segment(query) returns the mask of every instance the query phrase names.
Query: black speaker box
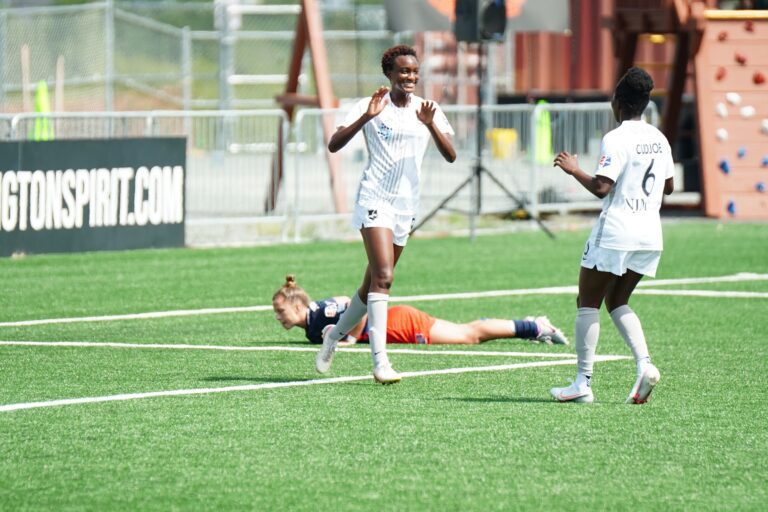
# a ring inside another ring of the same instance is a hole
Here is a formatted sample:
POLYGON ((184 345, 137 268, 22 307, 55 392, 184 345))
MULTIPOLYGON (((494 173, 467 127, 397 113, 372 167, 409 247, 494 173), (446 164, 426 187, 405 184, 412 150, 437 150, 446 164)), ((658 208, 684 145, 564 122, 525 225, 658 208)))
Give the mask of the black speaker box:
POLYGON ((457 0, 455 7, 455 16, 454 31, 457 41, 477 42, 482 41, 499 41, 503 40, 506 24, 506 0, 457 0))

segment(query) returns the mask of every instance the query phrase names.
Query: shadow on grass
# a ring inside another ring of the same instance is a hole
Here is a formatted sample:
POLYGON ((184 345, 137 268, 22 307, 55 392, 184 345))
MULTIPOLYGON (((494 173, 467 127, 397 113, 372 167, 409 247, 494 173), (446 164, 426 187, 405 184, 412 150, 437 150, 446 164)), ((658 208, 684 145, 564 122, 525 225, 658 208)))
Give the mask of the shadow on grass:
POLYGON ((477 403, 558 403, 551 398, 533 397, 505 397, 497 396, 495 397, 471 397, 449 398, 444 398, 440 400, 459 401, 477 403))

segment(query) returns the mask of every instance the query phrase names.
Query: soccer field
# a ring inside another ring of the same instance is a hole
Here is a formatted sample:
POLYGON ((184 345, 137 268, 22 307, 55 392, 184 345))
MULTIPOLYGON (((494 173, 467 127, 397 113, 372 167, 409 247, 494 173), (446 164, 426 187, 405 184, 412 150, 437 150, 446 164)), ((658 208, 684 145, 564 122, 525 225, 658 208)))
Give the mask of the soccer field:
MULTIPOLYGON (((594 380, 595 404, 555 404, 547 391, 575 374, 573 346, 545 346, 512 339, 462 347, 390 346, 391 361, 405 375, 400 385, 380 386, 372 381, 367 345, 341 350, 329 375, 314 372, 315 350, 298 330, 286 331, 275 321, 269 305, 273 293, 291 272, 314 299, 353 293, 365 265, 362 243, 320 243, 235 249, 165 250, 40 256, 0 260, 0 483, 0 510, 594 510, 764 510, 768 501, 768 225, 688 220, 665 224, 665 250, 656 280, 646 280, 631 303, 643 323, 653 360, 663 375, 648 404, 637 406, 623 404, 634 381, 634 362, 604 309, 594 380)), ((588 232, 559 232, 554 242, 539 231, 477 238, 412 239, 397 268, 392 297, 452 321, 545 314, 572 339, 579 258, 588 232)))

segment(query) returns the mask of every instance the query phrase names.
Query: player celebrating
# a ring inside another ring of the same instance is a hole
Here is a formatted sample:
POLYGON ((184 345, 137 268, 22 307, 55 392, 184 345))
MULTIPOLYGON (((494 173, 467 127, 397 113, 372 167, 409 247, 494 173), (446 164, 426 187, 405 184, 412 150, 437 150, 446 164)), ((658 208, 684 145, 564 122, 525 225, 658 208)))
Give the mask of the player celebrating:
POLYGON ((556 156, 554 164, 573 177, 590 192, 603 200, 602 211, 586 243, 581 262, 575 334, 578 369, 576 379, 570 386, 549 390, 557 401, 593 402, 591 384, 594 358, 599 334, 599 309, 604 299, 613 321, 635 358, 637 366, 637 377, 626 403, 644 404, 660 377, 659 371, 651 362, 644 334, 638 317, 628 305, 629 298, 644 274, 654 278, 663 247, 659 211, 663 195, 673 193, 673 162, 669 143, 661 132, 640 119, 648 103, 653 81, 646 71, 633 67, 618 81, 611 103, 614 115, 620 126, 604 136, 596 176, 590 176, 580 169, 576 156, 563 151, 556 156))
POLYGON ((351 110, 328 144, 331 153, 340 150, 362 129, 368 149, 369 158, 361 179, 353 215, 353 225, 361 231, 368 260, 362 283, 336 326, 327 332, 316 360, 316 369, 322 373, 329 371, 338 340, 347 334, 367 312, 369 321, 369 335, 375 381, 385 384, 400 382, 400 375, 393 370, 386 353, 386 335, 389 291, 394 277, 394 268, 406 244, 418 207, 420 167, 431 138, 446 161, 453 162, 456 156, 450 137, 454 132, 447 119, 437 104, 423 99, 414 94, 419 77, 419 63, 412 47, 400 45, 384 51, 381 62, 383 73, 390 81, 390 87, 380 87, 371 97, 360 100, 351 110))
MULTIPOLYGON (((528 317, 522 320, 485 319, 462 324, 435 318, 406 304, 389 308, 386 338, 389 343, 447 344, 477 344, 494 339, 523 338, 537 343, 558 344, 568 344, 568 340, 561 331, 550 323, 546 316, 528 317)), ((293 275, 287 275, 285 284, 273 294, 272 303, 276 318, 286 330, 298 326, 305 330, 307 339, 313 343, 323 343, 323 331, 336 324, 351 302, 348 297, 334 297, 319 301, 312 301, 304 290, 297 284, 293 275)), ((369 338, 365 315, 340 341, 351 343, 369 338)))

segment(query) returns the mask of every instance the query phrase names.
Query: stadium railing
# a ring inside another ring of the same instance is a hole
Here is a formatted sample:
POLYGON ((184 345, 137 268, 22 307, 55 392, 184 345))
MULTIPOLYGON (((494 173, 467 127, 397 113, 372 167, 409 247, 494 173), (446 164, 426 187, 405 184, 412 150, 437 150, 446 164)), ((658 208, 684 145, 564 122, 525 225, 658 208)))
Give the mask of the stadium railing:
MULTIPOLYGON (((227 236, 238 241, 278 241, 287 239, 289 226, 285 200, 278 200, 278 208, 270 213, 264 210, 267 191, 276 180, 277 167, 274 157, 278 147, 278 133, 282 129, 284 141, 288 136, 287 116, 283 110, 111 112, 53 113, 46 115, 54 128, 54 139, 89 139, 147 137, 187 137, 186 219, 188 225, 194 228, 204 239, 191 242, 199 245, 225 243, 227 236), (238 231, 250 233, 247 238, 238 231)), ((9 140, 29 139, 39 114, 19 114, 12 117, 8 128, 9 140)), ((0 118, 0 131, 4 124, 0 118)))
MULTIPOLYGON (((186 208, 190 244, 199 245, 280 241, 357 236, 349 226, 349 214, 336 214, 332 200, 326 149, 321 122, 323 115, 331 115, 341 123, 349 106, 335 110, 303 109, 297 112, 290 134, 287 116, 282 110, 99 112, 47 114, 57 139, 184 136, 188 138, 186 208), (280 130, 288 143, 283 149, 284 170, 274 211, 265 211, 265 202, 271 185, 278 182, 275 158, 280 130)), ((482 174, 480 214, 503 214, 518 211, 518 199, 533 215, 600 209, 600 201, 592 197, 572 179, 551 165, 554 152, 565 150, 578 154, 583 168, 592 170, 598 161, 601 135, 616 126, 608 103, 495 105, 482 108, 484 136, 480 164, 516 196, 514 200, 482 174)), ((456 133, 453 140, 459 158, 452 164, 447 163, 431 143, 422 165, 421 214, 431 211, 475 171, 477 130, 481 129, 476 105, 442 107, 456 133)), ((477 188, 465 187, 447 204, 443 212, 424 226, 425 231, 453 231, 465 229, 477 188)), ((351 209, 367 154, 362 136, 358 135, 339 154, 348 205, 351 209)), ((20 114, 0 117, 0 137, 10 140, 29 139, 39 114, 20 114)), ((653 124, 659 116, 652 106, 646 114, 653 124)))
MULTIPOLYGON (((541 103, 537 104, 529 120, 531 133, 539 133, 538 137, 529 138, 528 156, 529 172, 528 184, 531 189, 529 211, 535 216, 545 213, 565 213, 576 210, 595 210, 600 208, 602 202, 587 191, 577 182, 552 165, 554 155, 560 151, 567 151, 578 156, 581 168, 590 171, 596 168, 600 154, 602 136, 617 126, 610 103, 569 103, 559 104, 541 103), (550 132, 542 134, 541 120, 550 132)), ((655 104, 650 102, 644 115, 645 119, 654 126, 658 126, 659 116, 655 104)))

